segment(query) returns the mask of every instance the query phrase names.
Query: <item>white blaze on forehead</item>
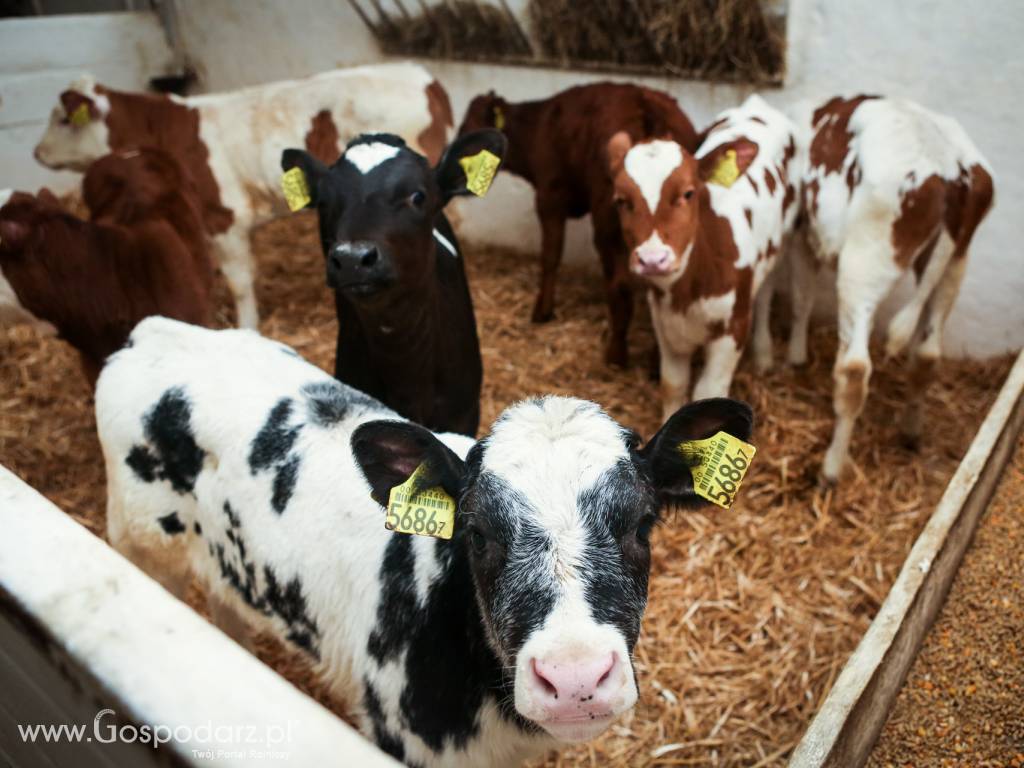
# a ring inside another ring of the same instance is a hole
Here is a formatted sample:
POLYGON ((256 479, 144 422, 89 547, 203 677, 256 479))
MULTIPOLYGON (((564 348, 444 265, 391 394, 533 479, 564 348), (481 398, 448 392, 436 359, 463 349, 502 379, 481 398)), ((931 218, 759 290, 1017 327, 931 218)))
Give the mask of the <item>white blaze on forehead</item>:
POLYGON ((628 454, 621 427, 593 403, 573 398, 551 396, 539 400, 522 402, 511 407, 495 425, 483 456, 482 467, 499 475, 513 488, 527 499, 539 516, 538 523, 550 532, 574 535, 581 523, 577 507, 578 494, 593 486, 600 476, 628 454))
POLYGON ((638 186, 652 214, 657 210, 664 182, 674 170, 680 166, 683 160, 683 152, 679 144, 673 141, 657 140, 633 146, 626 155, 624 163, 625 170, 638 186))
POLYGON ((384 162, 394 158, 400 151, 399 147, 389 144, 378 142, 359 144, 346 150, 344 158, 358 169, 361 173, 365 175, 384 162))

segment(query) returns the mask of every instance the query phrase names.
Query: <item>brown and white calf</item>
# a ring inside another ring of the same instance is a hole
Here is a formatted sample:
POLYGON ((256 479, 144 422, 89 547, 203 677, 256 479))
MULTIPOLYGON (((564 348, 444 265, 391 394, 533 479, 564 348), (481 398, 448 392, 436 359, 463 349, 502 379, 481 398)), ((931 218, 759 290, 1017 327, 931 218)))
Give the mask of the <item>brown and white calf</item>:
POLYGON ((202 221, 236 301, 240 326, 256 328, 258 320, 248 233, 253 226, 288 211, 279 190, 281 150, 303 142, 307 150, 329 165, 338 157, 346 142, 363 132, 385 130, 397 134, 436 163, 443 151, 452 119, 447 94, 425 69, 415 64, 398 63, 335 70, 302 80, 276 82, 226 93, 185 98, 153 94, 119 92, 95 83, 89 75, 72 82, 52 111, 49 126, 35 150, 36 159, 50 168, 83 171, 107 152, 149 146, 169 152, 193 176, 202 198, 202 221))
POLYGON ((532 316, 533 322, 545 322, 553 318, 556 275, 562 257, 566 220, 592 214, 593 242, 602 262, 610 316, 610 336, 606 352, 607 363, 623 366, 627 363, 627 333, 633 310, 632 282, 629 276, 622 235, 614 210, 612 186, 603 158, 609 139, 618 132, 625 132, 634 143, 658 136, 669 136, 690 152, 697 148, 697 133, 674 99, 662 92, 631 85, 604 82, 571 88, 547 99, 511 104, 493 92, 474 98, 459 130, 460 134, 488 127, 496 127, 508 137, 508 153, 501 168, 529 182, 535 189, 535 205, 542 232, 540 289, 532 316))
POLYGON ((771 362, 771 343, 767 320, 771 291, 760 289, 771 272, 796 217, 796 158, 795 125, 755 94, 740 107, 724 111, 709 128, 696 156, 672 139, 655 139, 636 143, 625 133, 616 134, 608 144, 608 161, 615 188, 615 199, 624 237, 630 250, 629 269, 644 281, 659 349, 664 414, 673 412, 689 399, 691 356, 700 348, 704 349, 704 369, 693 390, 693 399, 727 395, 736 367, 751 330, 756 296, 757 320, 754 343, 758 367, 767 368, 771 362))
POLYGON ((807 360, 806 339, 816 273, 821 265, 836 266, 839 307, 839 347, 834 367, 836 427, 821 470, 825 481, 836 482, 848 455, 853 426, 865 403, 872 366, 868 344, 878 306, 904 274, 912 270, 915 282, 912 296, 887 326, 886 354, 894 357, 910 347, 913 392, 904 415, 903 430, 912 441, 919 436, 923 393, 940 355, 943 324, 956 298, 965 268, 967 251, 975 231, 993 203, 994 189, 988 164, 957 122, 910 102, 871 96, 832 99, 802 120, 807 156, 803 193, 808 251, 793 253, 794 322, 789 351, 789 361, 799 364, 807 360))
POLYGON ((79 351, 86 378, 93 384, 106 357, 123 346, 135 324, 149 315, 161 315, 204 326, 213 318, 211 292, 213 269, 201 228, 199 211, 186 174, 168 154, 153 150, 138 150, 108 155, 92 165, 83 181, 83 196, 93 212, 93 221, 84 222, 63 209, 54 195, 44 188, 35 196, 15 191, 0 212, 0 285, 10 289, 11 303, 37 319, 54 325, 59 335, 79 351))

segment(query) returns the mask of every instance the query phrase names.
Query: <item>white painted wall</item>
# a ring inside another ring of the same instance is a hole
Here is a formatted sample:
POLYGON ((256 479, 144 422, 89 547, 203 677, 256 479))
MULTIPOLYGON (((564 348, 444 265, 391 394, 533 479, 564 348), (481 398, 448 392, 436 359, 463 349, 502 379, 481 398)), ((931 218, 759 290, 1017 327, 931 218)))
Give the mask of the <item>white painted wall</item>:
POLYGON ((140 90, 145 88, 150 77, 168 73, 172 58, 163 30, 155 14, 151 12, 130 12, 0 19, 0 188, 14 188, 31 191, 45 185, 60 193, 79 185, 79 174, 52 172, 35 162, 31 152, 44 131, 51 110, 68 84, 83 72, 93 72, 99 81, 116 88, 140 90))

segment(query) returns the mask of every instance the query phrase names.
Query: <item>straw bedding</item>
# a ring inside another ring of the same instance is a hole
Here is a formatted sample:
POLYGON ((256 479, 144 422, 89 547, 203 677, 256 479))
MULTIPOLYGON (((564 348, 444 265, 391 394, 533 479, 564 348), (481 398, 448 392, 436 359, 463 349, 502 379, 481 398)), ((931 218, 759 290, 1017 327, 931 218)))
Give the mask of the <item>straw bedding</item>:
MULTIPOLYGON (((911 393, 901 366, 879 360, 870 398, 853 442, 853 472, 837 490, 818 489, 815 475, 831 429, 831 364, 835 347, 833 327, 813 330, 810 367, 757 377, 743 361, 732 392, 756 408, 758 455, 734 509, 670 514, 655 535, 649 607, 635 660, 642 695, 636 710, 595 743, 550 756, 542 765, 781 765, 871 619, 1008 370, 1009 361, 944 363, 925 399, 927 433, 917 454, 900 447, 894 415, 911 393)), ((658 425, 660 405, 646 365, 654 341, 642 306, 631 338, 633 362, 625 372, 607 369, 600 360, 605 316, 602 283, 593 270, 565 268, 560 282, 556 321, 541 327, 529 323, 537 270, 535 257, 479 250, 467 255, 485 365, 482 424, 488 424, 510 401, 536 393, 569 393, 598 401, 616 418, 649 437, 658 425)), ((102 460, 93 425, 91 396, 79 372, 77 357, 65 344, 23 327, 0 332, 0 460, 99 536, 103 531, 104 482, 102 460)), ((324 284, 314 219, 305 215, 272 223, 255 234, 264 333, 288 343, 319 366, 332 369, 335 335, 332 300, 324 284)), ((268 643, 260 654, 307 690, 324 698, 298 663, 268 643)))

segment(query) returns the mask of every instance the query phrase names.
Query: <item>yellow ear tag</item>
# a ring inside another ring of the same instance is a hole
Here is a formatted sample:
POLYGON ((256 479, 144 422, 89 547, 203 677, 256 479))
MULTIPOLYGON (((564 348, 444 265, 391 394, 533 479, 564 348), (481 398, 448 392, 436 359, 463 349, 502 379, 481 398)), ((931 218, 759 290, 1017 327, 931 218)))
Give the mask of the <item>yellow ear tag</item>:
POLYGON ((506 119, 503 110, 498 106, 494 106, 494 126, 497 130, 502 131, 506 124, 506 119))
POLYGON ((741 174, 740 173, 737 162, 737 152, 733 149, 729 149, 723 154, 707 181, 713 183, 723 186, 727 188, 732 186, 741 174))
POLYGON ((88 103, 82 102, 69 116, 69 121, 72 126, 79 128, 87 126, 91 119, 88 103))
POLYGON ((467 187, 470 192, 481 197, 485 195, 489 188, 500 164, 500 158, 485 149, 475 155, 459 159, 459 163, 462 167, 467 179, 467 187))
POLYGON ((293 212, 300 210, 311 202, 311 198, 304 173, 299 167, 294 167, 283 174, 281 178, 281 188, 289 208, 293 212))
POLYGON ((448 540, 452 538, 456 505, 452 497, 439 486, 423 490, 414 496, 410 496, 418 478, 425 465, 420 465, 412 475, 402 484, 392 488, 390 492, 385 529, 393 531, 434 537, 448 540))
POLYGON ((719 431, 714 437, 701 440, 687 441, 679 444, 679 449, 686 459, 691 460, 696 453, 700 456, 700 463, 691 467, 694 489, 697 495, 722 507, 728 509, 732 504, 756 451, 755 447, 723 431, 719 431))

